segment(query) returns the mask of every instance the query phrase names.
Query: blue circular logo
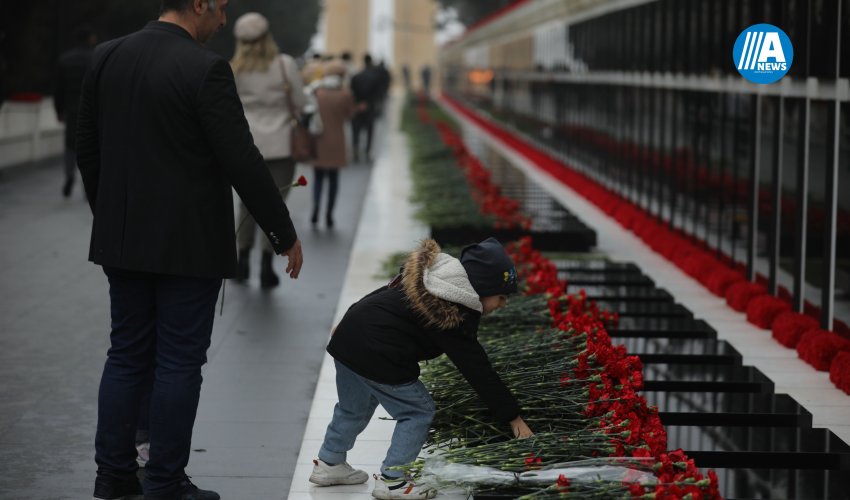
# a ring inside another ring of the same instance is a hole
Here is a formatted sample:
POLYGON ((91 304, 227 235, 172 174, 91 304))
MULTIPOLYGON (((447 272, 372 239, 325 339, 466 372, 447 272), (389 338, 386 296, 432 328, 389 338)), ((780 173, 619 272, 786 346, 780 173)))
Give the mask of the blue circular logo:
POLYGON ((733 59, 735 66, 741 75, 750 82, 761 84, 770 84, 779 81, 789 70, 793 61, 793 47, 789 38, 783 30, 770 24, 757 24, 749 27, 742 32, 736 40, 733 50, 733 59))

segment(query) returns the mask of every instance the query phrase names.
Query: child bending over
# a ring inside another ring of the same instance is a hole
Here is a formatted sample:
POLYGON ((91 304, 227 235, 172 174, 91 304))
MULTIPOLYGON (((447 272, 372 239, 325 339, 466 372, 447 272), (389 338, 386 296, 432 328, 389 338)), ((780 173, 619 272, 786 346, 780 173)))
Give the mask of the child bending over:
POLYGON ((445 353, 487 405, 496 421, 509 422, 516 437, 525 439, 533 434, 521 417, 517 401, 495 372, 477 338, 480 317, 506 305, 507 295, 516 292, 516 271, 510 258, 497 240, 491 238, 463 249, 459 260, 443 252, 434 240, 427 240, 407 258, 400 273, 387 285, 369 294, 350 307, 337 327, 327 348, 335 363, 338 401, 309 481, 321 486, 364 483, 369 479, 366 472, 353 469, 346 461, 346 456, 380 404, 396 421, 391 443, 372 494, 377 499, 432 499, 438 492, 416 485, 393 467, 409 464, 417 458, 426 439, 435 410, 435 404, 419 377, 419 362, 435 358, 445 353))

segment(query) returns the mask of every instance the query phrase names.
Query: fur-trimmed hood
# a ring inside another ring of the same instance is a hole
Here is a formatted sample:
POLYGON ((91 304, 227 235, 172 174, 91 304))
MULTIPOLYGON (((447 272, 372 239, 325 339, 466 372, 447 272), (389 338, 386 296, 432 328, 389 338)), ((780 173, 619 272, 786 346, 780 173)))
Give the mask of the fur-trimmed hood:
POLYGON ((458 259, 442 252, 439 246, 432 238, 423 241, 419 248, 412 252, 405 262, 402 269, 402 290, 414 312, 426 320, 426 325, 436 327, 442 330, 456 328, 463 322, 464 314, 461 306, 482 312, 480 299, 469 281, 466 272, 458 259))

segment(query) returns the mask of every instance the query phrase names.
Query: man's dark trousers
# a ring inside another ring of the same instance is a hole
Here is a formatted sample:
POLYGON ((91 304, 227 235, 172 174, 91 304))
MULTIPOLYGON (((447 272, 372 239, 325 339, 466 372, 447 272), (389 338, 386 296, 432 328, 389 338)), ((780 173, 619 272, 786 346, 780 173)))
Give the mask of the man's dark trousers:
POLYGON ((375 113, 370 109, 356 113, 352 119, 352 143, 355 155, 359 155, 360 132, 365 129, 366 133, 366 142, 365 153, 366 159, 370 159, 373 137, 375 113))
POLYGON ((162 496, 172 493, 185 476, 184 469, 188 463, 192 431, 197 410, 202 379, 201 368, 206 361, 206 352, 210 344, 216 302, 222 279, 171 276, 104 267, 110 286, 112 327, 111 343, 100 386, 95 457, 99 473, 121 476, 134 473, 137 468, 135 442, 140 403, 153 382, 150 403, 150 460, 146 465, 144 489, 147 495, 162 496))

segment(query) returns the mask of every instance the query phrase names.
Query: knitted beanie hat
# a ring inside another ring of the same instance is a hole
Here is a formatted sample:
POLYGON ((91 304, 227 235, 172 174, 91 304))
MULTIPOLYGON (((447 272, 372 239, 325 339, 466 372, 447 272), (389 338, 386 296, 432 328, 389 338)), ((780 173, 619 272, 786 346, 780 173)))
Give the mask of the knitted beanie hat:
POLYGON ((511 294, 517 292, 516 271, 514 264, 499 241, 491 237, 481 242, 462 249, 460 261, 467 273, 469 280, 479 297, 511 294))

